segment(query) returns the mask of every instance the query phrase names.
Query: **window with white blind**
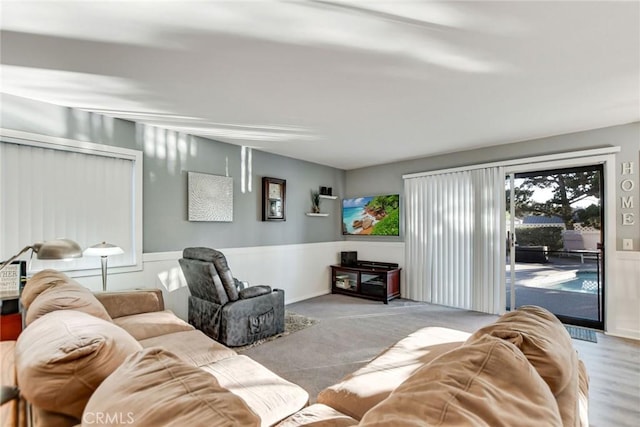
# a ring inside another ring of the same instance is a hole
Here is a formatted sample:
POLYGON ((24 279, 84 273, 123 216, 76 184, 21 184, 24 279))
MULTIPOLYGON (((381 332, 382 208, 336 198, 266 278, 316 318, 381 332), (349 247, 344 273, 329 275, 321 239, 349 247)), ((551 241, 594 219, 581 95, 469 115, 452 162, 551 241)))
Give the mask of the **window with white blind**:
MULTIPOLYGON (((28 245, 58 238, 67 238, 78 242, 83 249, 104 241, 121 247, 125 253, 109 257, 110 271, 128 271, 141 269, 142 261, 142 155, 140 151, 2 129, 0 136, 0 259, 7 259, 28 245)), ((76 276, 95 273, 94 269, 100 268, 100 257, 85 257, 69 261, 42 261, 33 256, 29 268, 30 273, 46 268, 54 268, 76 276)), ((22 258, 30 259, 29 251, 22 258)))

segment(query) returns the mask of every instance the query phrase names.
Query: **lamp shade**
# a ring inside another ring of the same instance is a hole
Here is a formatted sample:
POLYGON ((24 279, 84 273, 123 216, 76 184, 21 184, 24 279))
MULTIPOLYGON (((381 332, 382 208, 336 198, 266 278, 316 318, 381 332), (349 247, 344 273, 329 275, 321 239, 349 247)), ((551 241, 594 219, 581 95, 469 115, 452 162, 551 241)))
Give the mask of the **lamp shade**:
POLYGON ((109 256, 122 254, 124 253, 123 249, 115 245, 105 242, 100 243, 90 247, 85 250, 84 253, 85 256, 109 256))
POLYGON ((1 265, 0 266, 0 271, 4 270, 9 265, 21 255, 30 249, 37 254, 37 259, 50 260, 54 260, 78 258, 82 257, 83 255, 81 247, 74 241, 67 239, 58 239, 35 244, 26 246, 19 252, 1 265))
POLYGON ((48 260, 55 260, 77 258, 82 257, 82 249, 77 242, 67 239, 55 239, 57 240, 52 240, 41 243, 35 243, 33 246, 33 250, 37 255, 37 259, 48 260))

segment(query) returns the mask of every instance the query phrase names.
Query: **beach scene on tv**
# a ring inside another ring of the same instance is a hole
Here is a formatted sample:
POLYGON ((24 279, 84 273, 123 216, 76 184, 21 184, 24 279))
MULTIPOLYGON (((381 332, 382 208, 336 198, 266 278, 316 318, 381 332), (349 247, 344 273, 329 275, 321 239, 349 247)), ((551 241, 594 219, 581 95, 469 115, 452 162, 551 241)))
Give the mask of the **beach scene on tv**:
POLYGON ((399 194, 392 195, 352 198, 343 200, 343 234, 362 235, 374 235, 399 236, 399 194))

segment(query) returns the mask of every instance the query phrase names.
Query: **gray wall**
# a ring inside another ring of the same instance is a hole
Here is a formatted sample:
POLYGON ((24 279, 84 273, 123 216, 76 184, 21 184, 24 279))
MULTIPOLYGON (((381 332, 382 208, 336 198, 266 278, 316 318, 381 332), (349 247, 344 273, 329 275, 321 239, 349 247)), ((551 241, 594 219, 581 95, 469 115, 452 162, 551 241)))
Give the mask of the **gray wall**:
POLYGON ((143 211, 143 252, 178 251, 187 246, 200 245, 215 247, 243 247, 321 242, 341 240, 340 201, 322 200, 322 210, 329 213, 330 217, 307 217, 304 213, 310 211, 310 191, 321 186, 333 187, 333 193, 342 196, 345 185, 345 172, 337 169, 253 150, 253 167, 252 192, 241 193, 240 184, 240 146, 187 135, 82 111, 3 94, 0 126, 9 129, 140 150, 144 152, 143 211), (228 160, 229 175, 234 179, 234 216, 232 223, 192 222, 187 221, 187 171, 224 175, 228 160), (286 222, 261 222, 261 179, 264 175, 287 180, 287 196, 286 222))
POLYGON ((629 124, 527 141, 441 155, 347 171, 345 198, 372 193, 397 192, 403 193, 403 174, 422 172, 534 156, 612 146, 621 146, 621 151, 617 156, 616 185, 617 193, 615 198, 617 210, 617 250, 622 248, 622 238, 633 238, 634 251, 640 249, 640 121, 629 124), (621 226, 622 212, 634 213, 635 224, 631 226, 621 226), (623 162, 634 162, 633 175, 621 176, 621 166, 623 162), (621 196, 633 195, 634 209, 622 209, 621 196), (635 186, 633 192, 624 192, 621 188, 621 182, 625 179, 632 179, 635 186))
MULTIPOLYGON (((352 197, 403 192, 403 174, 570 151, 610 146, 621 146, 621 151, 617 156, 617 246, 621 249, 621 238, 632 238, 635 250, 640 249, 640 123, 636 123, 418 159, 353 170, 345 172, 341 170, 257 151, 253 152, 253 192, 242 194, 240 190, 240 147, 94 114, 3 94, 0 126, 5 128, 142 150, 144 155, 144 252, 179 250, 188 245, 204 245, 216 247, 240 247, 318 242, 341 240, 340 201, 323 200, 322 210, 330 213, 329 217, 308 217, 303 214, 310 210, 309 192, 321 186, 330 186, 339 197, 352 197), (227 158, 229 166, 229 175, 234 178, 234 221, 230 223, 195 223, 187 221, 187 171, 224 175, 227 158), (287 180, 287 222, 261 222, 261 176, 270 176, 287 180), (636 218, 633 226, 621 226, 621 212, 632 212, 636 218), (622 209, 620 196, 632 194, 634 198, 634 209, 622 209), (621 163, 634 161, 634 175, 621 176, 621 163), (632 193, 621 191, 620 182, 630 177, 636 185, 632 193)), ((402 241, 404 237, 349 236, 348 240, 402 241)))

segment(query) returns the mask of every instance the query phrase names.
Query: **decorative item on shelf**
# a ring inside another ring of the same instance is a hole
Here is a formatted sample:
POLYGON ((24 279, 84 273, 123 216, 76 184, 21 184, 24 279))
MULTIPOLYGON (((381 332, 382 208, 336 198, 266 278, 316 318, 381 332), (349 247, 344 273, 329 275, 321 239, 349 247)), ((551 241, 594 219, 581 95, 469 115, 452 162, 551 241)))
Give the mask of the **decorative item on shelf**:
POLYGON ((322 196, 332 196, 332 188, 330 187, 321 186, 320 189, 319 194, 322 196))
POLYGON ((17 254, 13 256, 7 261, 0 266, 0 271, 4 270, 8 266, 21 255, 30 249, 32 250, 32 257, 34 252, 37 256, 37 259, 46 260, 57 260, 79 258, 83 255, 82 250, 78 243, 68 239, 57 239, 39 243, 35 243, 25 247, 17 254))
POLYGON ((89 248, 85 250, 84 255, 89 256, 100 256, 101 258, 102 279, 103 287, 103 292, 106 292, 107 288, 107 257, 109 256, 122 254, 124 253, 123 249, 115 245, 104 242, 94 245, 89 248))
POLYGON ((262 180, 263 185, 262 216, 262 221, 286 221, 286 180, 282 179, 267 177, 263 177, 262 180))
POLYGON ((320 193, 315 191, 311 191, 312 212, 313 213, 320 213, 320 193))
POLYGON ((349 280, 349 276, 347 275, 336 275, 336 280, 335 282, 336 286, 342 289, 349 289, 350 287, 349 280))
POLYGON ((2 300, 2 304, 0 304, 2 314, 13 313, 17 313, 19 309, 17 302, 17 298, 19 298, 23 287, 26 282, 26 261, 22 260, 13 260, 11 264, 0 273, 0 299, 2 300))

